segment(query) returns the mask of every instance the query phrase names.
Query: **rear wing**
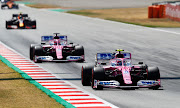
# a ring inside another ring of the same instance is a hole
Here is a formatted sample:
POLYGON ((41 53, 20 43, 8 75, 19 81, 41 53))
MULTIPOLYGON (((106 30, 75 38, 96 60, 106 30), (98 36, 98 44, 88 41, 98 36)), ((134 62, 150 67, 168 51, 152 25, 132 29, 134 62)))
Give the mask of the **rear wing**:
MULTIPOLYGON (((96 55, 96 59, 97 61, 100 60, 109 60, 115 58, 115 53, 97 53, 96 55)), ((122 55, 123 53, 123 58, 127 58, 131 59, 131 53, 121 52, 122 55)))
MULTIPOLYGON (((13 14, 12 17, 18 17, 20 15, 18 14, 13 14)), ((28 17, 28 14, 22 14, 22 17, 28 17)))
MULTIPOLYGON (((115 53, 97 53, 95 57, 95 63, 98 64, 106 65, 109 61, 110 60, 115 58, 119 58, 115 56, 117 54, 115 53)), ((127 58, 131 59, 131 53, 123 52, 120 53, 123 54, 123 58, 127 58)))
MULTIPOLYGON (((44 44, 49 41, 54 39, 54 36, 41 36, 41 44, 44 44)), ((60 40, 67 41, 67 36, 58 36, 60 40)))
POLYGON ((99 60, 109 60, 113 58, 113 54, 111 53, 98 53, 96 54, 96 58, 97 62, 99 60))

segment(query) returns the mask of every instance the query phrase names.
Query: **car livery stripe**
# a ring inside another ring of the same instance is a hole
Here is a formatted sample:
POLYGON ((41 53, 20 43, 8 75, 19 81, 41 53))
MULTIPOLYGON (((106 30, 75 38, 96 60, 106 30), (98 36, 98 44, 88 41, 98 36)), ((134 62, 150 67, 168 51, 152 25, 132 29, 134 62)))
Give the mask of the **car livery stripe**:
MULTIPOLYGON (((48 96, 50 91, 51 92, 50 94, 54 96, 49 96, 53 98, 58 102, 61 103, 66 107, 69 108, 77 107, 75 108, 119 108, 98 97, 76 86, 65 80, 59 80, 56 76, 52 74, 48 71, 42 68, 38 65, 31 61, 14 50, 10 48, 1 42, 0 43, 0 48, 1 46, 0 53, 0 58, 5 58, 5 60, 9 62, 17 69, 19 73, 25 72, 24 73, 22 76, 25 74, 27 75, 30 83, 34 82, 33 84, 37 87, 42 90, 46 93, 47 90, 50 90, 47 92, 48 96), (43 87, 38 87, 41 86, 43 87), (64 102, 59 102, 62 101, 64 102)), ((26 79, 28 78, 23 77, 26 79)))

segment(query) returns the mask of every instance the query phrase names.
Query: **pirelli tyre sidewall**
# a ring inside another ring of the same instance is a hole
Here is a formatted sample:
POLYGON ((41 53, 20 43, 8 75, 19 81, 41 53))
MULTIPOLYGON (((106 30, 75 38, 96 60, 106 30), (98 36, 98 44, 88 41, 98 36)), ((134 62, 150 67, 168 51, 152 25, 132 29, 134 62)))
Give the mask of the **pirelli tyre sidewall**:
POLYGON ((19 9, 19 6, 16 4, 14 4, 14 8, 19 9))
POLYGON ((29 53, 30 51, 29 55, 30 54, 29 56, 31 61, 32 59, 33 61, 34 53, 34 47, 37 45, 35 44, 31 44, 30 47, 29 53))
POLYGON ((32 27, 32 29, 36 29, 36 26, 36 21, 32 21, 32 26, 35 26, 35 27, 32 27))
MULTIPOLYGON (((84 54, 84 50, 83 46, 78 45, 76 46, 75 46, 73 54, 75 56, 84 56, 85 57, 84 54)), ((84 62, 85 58, 83 59, 79 60, 78 62, 84 62)))
POLYGON ((103 86, 99 85, 97 85, 97 88, 94 88, 95 84, 94 83, 95 80, 103 81, 107 80, 105 78, 105 73, 104 68, 100 67, 94 67, 92 71, 92 85, 91 85, 93 89, 100 90, 104 89, 103 88, 103 86))
MULTIPOLYGON (((147 80, 156 80, 156 81, 160 79, 160 75, 159 68, 157 67, 148 67, 147 78, 147 80)), ((154 89, 154 90, 159 88, 161 86, 159 85, 151 87, 148 89, 154 89)))
POLYGON ((1 7, 1 9, 5 9, 3 8, 7 6, 6 4, 2 4, 1 7))
POLYGON ((1 9, 4 9, 3 6, 4 5, 1 5, 1 9))
POLYGON ((10 25, 12 25, 12 22, 6 21, 6 26, 5 24, 7 30, 8 29, 13 29, 8 27, 10 25))
POLYGON ((78 56, 84 55, 84 50, 83 46, 77 45, 79 46, 75 46, 75 52, 74 50, 73 55, 78 56))
POLYGON ((81 73, 81 81, 83 86, 91 86, 91 82, 92 70, 94 66, 95 65, 85 65, 87 66, 82 66, 81 73))
POLYGON ((39 60, 37 60, 35 58, 35 56, 43 56, 43 49, 41 45, 36 45, 35 47, 34 45, 33 52, 33 61, 39 63, 43 62, 39 60))
POLYGON ((160 75, 159 68, 157 67, 148 67, 147 78, 149 80, 156 80, 160 79, 160 75))

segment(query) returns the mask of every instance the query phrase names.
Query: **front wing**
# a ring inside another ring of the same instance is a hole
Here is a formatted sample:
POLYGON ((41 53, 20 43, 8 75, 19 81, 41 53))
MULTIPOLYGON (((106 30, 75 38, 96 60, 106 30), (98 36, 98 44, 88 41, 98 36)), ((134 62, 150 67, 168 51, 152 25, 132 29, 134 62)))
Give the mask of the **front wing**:
POLYGON ((84 55, 80 56, 67 56, 65 60, 63 59, 55 59, 51 56, 35 56, 35 61, 39 60, 40 61, 84 61, 84 55))
POLYGON ((127 86, 129 85, 125 86, 121 86, 121 84, 117 81, 113 80, 109 81, 104 81, 94 80, 94 84, 93 88, 97 88, 97 86, 100 86, 114 88, 148 88, 157 86, 161 87, 161 85, 160 78, 159 80, 155 81, 157 80, 140 80, 137 82, 137 86, 127 86))
POLYGON ((7 27, 5 28, 10 29, 32 29, 36 28, 36 25, 31 25, 33 26, 26 25, 22 27, 20 27, 16 25, 7 25, 7 27))

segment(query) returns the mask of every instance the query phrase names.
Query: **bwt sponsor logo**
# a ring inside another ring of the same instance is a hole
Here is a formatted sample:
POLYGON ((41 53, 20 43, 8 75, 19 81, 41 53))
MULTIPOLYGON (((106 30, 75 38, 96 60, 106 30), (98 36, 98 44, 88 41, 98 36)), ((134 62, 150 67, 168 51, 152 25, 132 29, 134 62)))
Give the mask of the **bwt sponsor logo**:
POLYGON ((39 57, 38 59, 42 60, 46 60, 48 58, 44 57, 39 57))
POLYGON ((142 81, 142 84, 147 84, 148 85, 155 84, 155 81, 142 81))
POLYGON ((78 60, 82 58, 80 56, 76 57, 78 56, 68 56, 67 59, 70 60, 78 60))
POLYGON ((113 82, 99 82, 99 85, 117 85, 113 82))
POLYGON ((72 59, 75 60, 80 59, 80 57, 70 57, 71 61, 72 59))

